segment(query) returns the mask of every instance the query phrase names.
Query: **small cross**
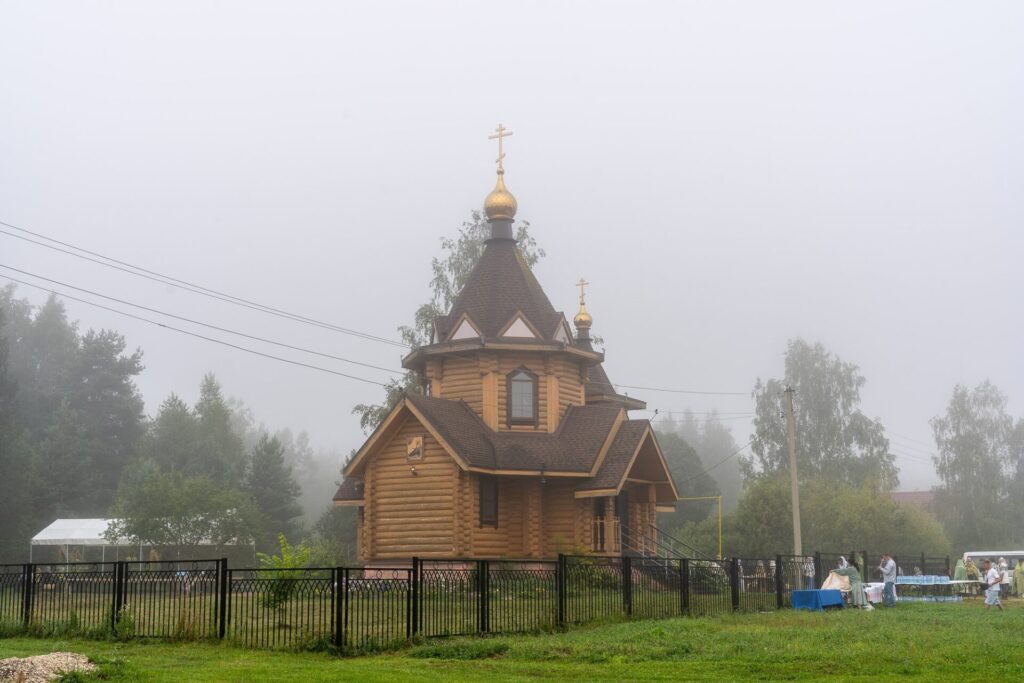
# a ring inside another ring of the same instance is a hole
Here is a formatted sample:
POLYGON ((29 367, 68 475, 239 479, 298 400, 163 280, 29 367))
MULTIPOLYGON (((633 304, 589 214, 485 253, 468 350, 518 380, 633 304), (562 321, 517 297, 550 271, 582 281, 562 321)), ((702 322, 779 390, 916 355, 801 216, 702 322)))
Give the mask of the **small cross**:
POLYGON ((582 306, 585 302, 585 287, 591 283, 587 282, 581 277, 579 281, 575 284, 580 290, 580 303, 582 306))
POLYGON ((503 149, 503 138, 510 136, 514 133, 507 130, 503 125, 499 123, 494 134, 488 136, 488 139, 498 139, 498 157, 496 161, 499 172, 503 172, 503 160, 505 156, 503 149))

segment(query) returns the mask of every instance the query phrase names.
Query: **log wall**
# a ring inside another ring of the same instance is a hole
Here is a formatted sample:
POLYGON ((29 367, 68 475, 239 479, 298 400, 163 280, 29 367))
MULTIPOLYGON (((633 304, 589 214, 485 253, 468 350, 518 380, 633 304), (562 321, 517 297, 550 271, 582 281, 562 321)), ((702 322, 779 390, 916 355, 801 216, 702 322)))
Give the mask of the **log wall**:
POLYGON ((457 553, 456 536, 457 516, 456 499, 459 477, 457 465, 419 422, 410 416, 390 441, 367 465, 365 472, 365 500, 361 539, 362 557, 375 559, 408 558, 417 555, 425 557, 449 557, 457 553), (405 456, 407 437, 420 436, 424 438, 424 452, 421 460, 409 461, 405 456), (411 465, 417 469, 414 476, 410 469, 411 465))
POLYGON ((433 394, 442 398, 465 401, 488 425, 497 430, 526 431, 554 431, 570 406, 583 404, 583 370, 578 362, 570 359, 537 353, 495 352, 480 351, 474 354, 453 355, 440 360, 429 368, 433 394), (507 376, 521 366, 538 376, 537 425, 508 425, 507 376))
POLYGON ((577 542, 576 520, 577 508, 574 496, 576 480, 549 479, 543 487, 543 553, 548 556, 553 556, 559 553, 571 553, 577 542))

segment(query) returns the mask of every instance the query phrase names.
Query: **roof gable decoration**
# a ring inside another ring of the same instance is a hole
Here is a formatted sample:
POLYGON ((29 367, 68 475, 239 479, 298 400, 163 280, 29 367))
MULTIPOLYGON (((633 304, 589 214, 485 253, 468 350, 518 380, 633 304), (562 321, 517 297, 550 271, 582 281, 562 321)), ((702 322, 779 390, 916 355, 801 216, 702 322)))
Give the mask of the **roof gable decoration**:
POLYGON ((402 416, 410 416, 417 421, 444 450, 453 458, 460 468, 464 470, 468 468, 468 464, 437 428, 416 406, 407 396, 397 403, 385 419, 370 436, 363 446, 343 469, 343 477, 359 476, 365 463, 379 448, 384 446, 390 441, 391 437, 403 423, 402 416))
POLYGON ((504 328, 498 335, 499 337, 537 339, 542 337, 539 333, 526 319, 521 312, 517 312, 510 322, 504 328))
POLYGON ((479 339, 482 335, 480 331, 466 315, 463 315, 457 325, 454 326, 454 330, 447 340, 452 341, 464 339, 479 339))
POLYGON ((554 339, 559 342, 566 344, 572 344, 572 335, 568 327, 568 323, 563 319, 559 323, 554 336, 554 339))

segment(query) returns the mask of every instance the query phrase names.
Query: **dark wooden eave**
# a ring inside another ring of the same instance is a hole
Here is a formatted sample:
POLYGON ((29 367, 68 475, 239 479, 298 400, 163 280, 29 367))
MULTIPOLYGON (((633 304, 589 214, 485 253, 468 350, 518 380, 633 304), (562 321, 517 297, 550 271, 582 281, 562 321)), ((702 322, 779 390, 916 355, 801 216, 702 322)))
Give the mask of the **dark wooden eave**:
POLYGON ((402 359, 402 367, 417 371, 428 358, 454 354, 478 352, 483 350, 492 351, 527 351, 551 354, 565 354, 583 362, 589 366, 601 363, 604 358, 603 353, 585 350, 570 344, 530 339, 494 338, 486 339, 482 342, 478 339, 463 339, 454 341, 437 343, 415 349, 402 359))

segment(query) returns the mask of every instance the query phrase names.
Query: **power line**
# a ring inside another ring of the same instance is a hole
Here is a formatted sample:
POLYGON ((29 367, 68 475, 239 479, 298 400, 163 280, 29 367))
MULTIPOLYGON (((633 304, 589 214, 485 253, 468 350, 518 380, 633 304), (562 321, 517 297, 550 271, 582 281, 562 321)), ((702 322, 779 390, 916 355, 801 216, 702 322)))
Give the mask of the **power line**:
POLYGON ((932 442, 928 442, 901 434, 893 431, 887 428, 886 431, 890 434, 899 438, 912 442, 926 446, 933 449, 936 445, 932 442))
MULTIPOLYGON (((0 234, 138 277, 188 291, 192 293, 278 317, 369 340, 404 348, 410 348, 408 344, 372 334, 334 324, 260 303, 256 301, 233 295, 124 261, 8 222, 0 221, 0 225, 46 241, 42 242, 1 229, 0 234)), ((749 392, 722 392, 656 388, 616 384, 622 388, 683 394, 729 396, 749 396, 749 392)))
POLYGON ((903 453, 889 449, 891 454, 900 458, 918 461, 919 462, 926 462, 932 465, 934 462, 931 457, 927 457, 922 455, 903 453))
POLYGON ((728 392, 702 391, 682 389, 658 388, 620 384, 613 384, 614 387, 660 392, 686 394, 707 395, 732 396, 750 396, 750 392, 728 392))
POLYGON ((753 417, 758 414, 745 411, 734 411, 730 412, 714 411, 672 411, 662 408, 646 408, 634 412, 639 413, 655 413, 658 417, 667 416, 666 419, 672 420, 675 416, 684 417, 688 415, 699 418, 718 418, 735 416, 738 417, 753 417))
POLYGON ((719 411, 715 410, 703 411, 695 411, 691 409, 678 410, 659 408, 647 408, 638 410, 635 412, 652 412, 661 415, 684 415, 688 414, 698 416, 715 416, 732 415, 753 416, 757 414, 750 411, 719 411))
MULTIPOLYGON (((748 421, 753 419, 754 415, 743 415, 733 416, 717 417, 716 421, 746 420, 748 421)), ((656 419, 652 420, 653 422, 666 423, 675 423, 675 421, 667 417, 662 417, 660 413, 656 419)), ((705 416, 707 421, 713 420, 712 416, 705 416)))
POLYGON ((83 253, 78 253, 6 231, 0 230, 1 234, 132 275, 242 307, 283 318, 361 338, 404 348, 409 348, 406 344, 379 336, 347 328, 259 303, 212 289, 138 266, 31 231, 0 220, 0 224, 83 253))
POLYGON ((729 460, 735 457, 752 444, 754 440, 751 440, 724 458, 702 471, 702 472, 681 481, 677 481, 676 484, 677 488, 682 484, 687 483, 707 474, 729 460))
POLYGON ((46 292, 51 292, 67 299, 75 301, 173 331, 255 355, 274 360, 327 373, 365 383, 388 387, 386 383, 376 381, 344 373, 327 368, 270 354, 179 328, 90 301, 48 288, 43 287, 5 275, 8 280, 46 292))
POLYGON ((403 374, 395 369, 375 365, 338 356, 245 333, 196 320, 107 295, 94 291, 56 280, 0 263, 0 267, 47 282, 76 290, 94 296, 125 305, 222 332, 265 343, 326 358, 395 374, 403 374))

